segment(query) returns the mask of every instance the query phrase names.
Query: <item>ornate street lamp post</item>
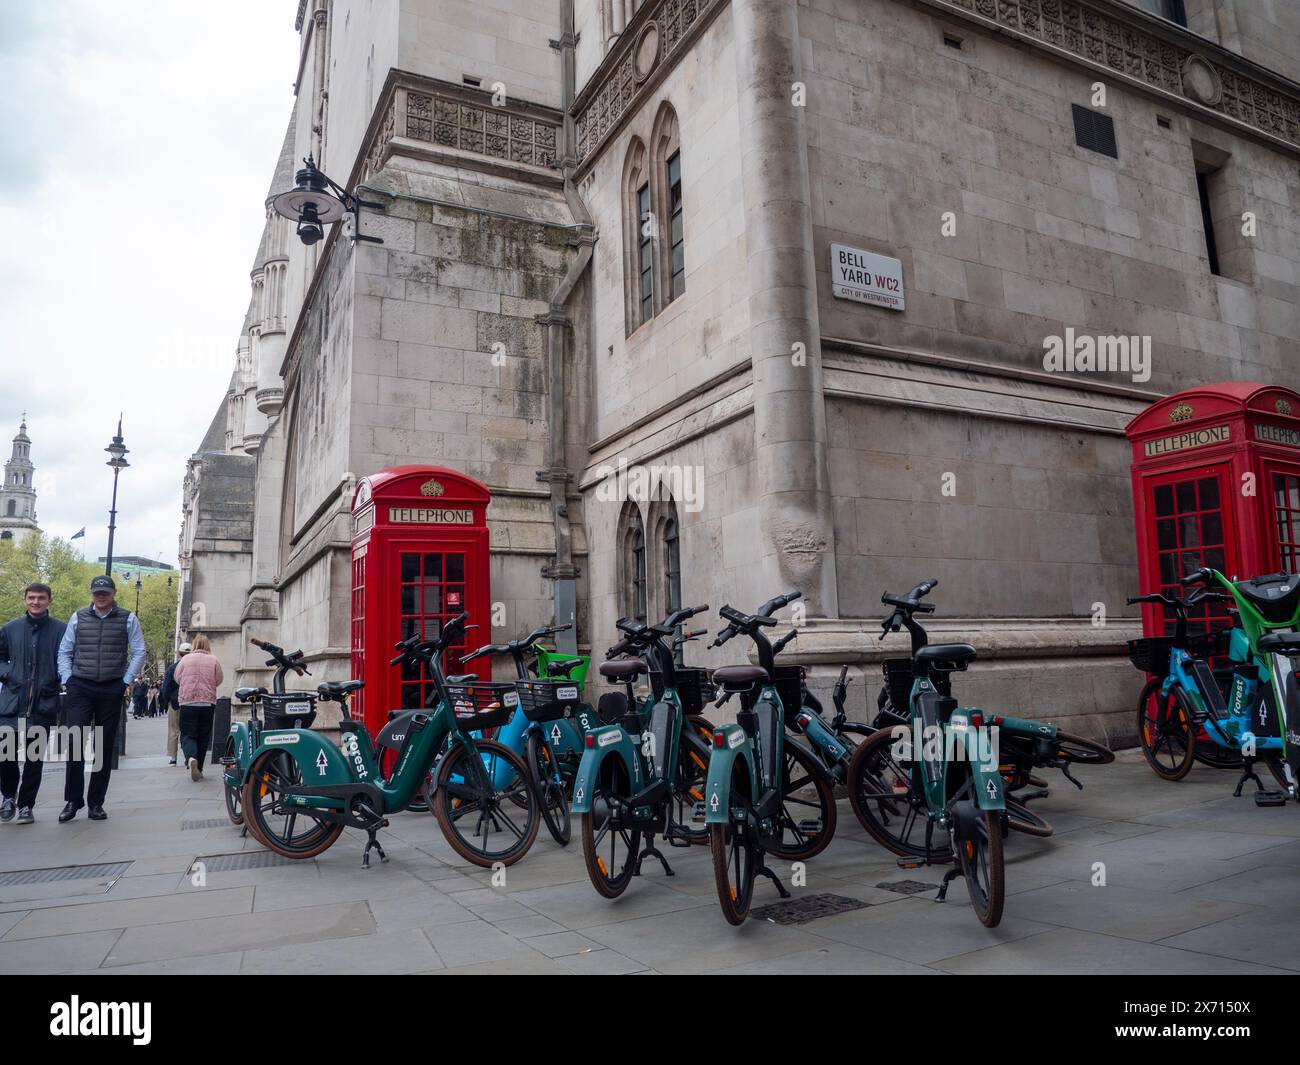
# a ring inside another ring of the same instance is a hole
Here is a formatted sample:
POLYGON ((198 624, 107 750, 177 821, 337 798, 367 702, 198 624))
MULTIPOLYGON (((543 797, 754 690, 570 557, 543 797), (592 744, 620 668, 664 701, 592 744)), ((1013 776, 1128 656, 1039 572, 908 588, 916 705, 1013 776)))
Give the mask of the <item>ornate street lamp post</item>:
POLYGON ((112 576, 114 540, 116 519, 116 504, 118 477, 122 469, 128 468, 129 464, 125 457, 129 450, 123 444, 122 427, 122 417, 120 413, 117 432, 109 446, 105 449, 111 456, 107 463, 114 471, 113 487, 106 564, 105 575, 112 576))

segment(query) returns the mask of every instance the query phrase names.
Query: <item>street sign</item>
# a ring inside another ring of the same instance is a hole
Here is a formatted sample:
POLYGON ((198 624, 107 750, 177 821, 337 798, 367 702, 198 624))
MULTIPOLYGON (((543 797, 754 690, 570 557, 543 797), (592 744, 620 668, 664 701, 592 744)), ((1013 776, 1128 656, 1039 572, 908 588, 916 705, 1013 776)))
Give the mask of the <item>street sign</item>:
POLYGON ((830 256, 833 295, 838 298, 851 300, 901 311, 905 306, 902 265, 900 260, 840 244, 832 244, 830 256))

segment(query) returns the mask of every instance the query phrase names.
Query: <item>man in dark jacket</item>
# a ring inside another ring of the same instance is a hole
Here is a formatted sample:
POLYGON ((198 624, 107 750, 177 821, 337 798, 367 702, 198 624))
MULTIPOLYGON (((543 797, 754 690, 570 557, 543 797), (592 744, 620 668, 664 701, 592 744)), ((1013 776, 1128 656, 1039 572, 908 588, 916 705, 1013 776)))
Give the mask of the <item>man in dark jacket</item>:
POLYGON ((124 697, 143 667, 146 651, 142 630, 136 615, 115 604, 115 583, 106 575, 97 576, 91 581, 92 604, 72 614, 59 647, 59 674, 67 692, 65 712, 66 725, 80 733, 80 750, 70 750, 65 779, 65 805, 58 818, 60 824, 71 821, 82 806, 88 804, 90 820, 102 821, 108 817, 103 808, 112 767, 112 759, 124 697), (99 763, 83 796, 86 743, 92 729, 97 730, 96 758, 99 763))
POLYGON ((53 592, 48 585, 37 582, 28 585, 24 594, 26 613, 0 628, 0 728, 12 738, 12 760, 4 750, 0 750, 0 823, 14 819, 16 805, 17 824, 33 824, 33 809, 42 777, 44 754, 50 728, 56 723, 60 692, 56 657, 66 624, 48 614, 53 592), (20 771, 16 756, 21 746, 26 746, 24 768, 20 771), (34 732, 22 740, 29 728, 34 732))

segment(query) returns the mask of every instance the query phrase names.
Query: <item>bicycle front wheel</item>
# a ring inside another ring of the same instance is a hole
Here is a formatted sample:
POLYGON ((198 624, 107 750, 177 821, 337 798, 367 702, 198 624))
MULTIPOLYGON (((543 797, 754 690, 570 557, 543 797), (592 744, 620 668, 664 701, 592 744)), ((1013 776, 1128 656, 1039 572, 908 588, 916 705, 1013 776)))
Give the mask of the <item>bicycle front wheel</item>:
MULTIPOLYGON (((859 821, 870 836, 893 853, 907 857, 924 857, 926 853, 926 835, 929 816, 924 800, 912 786, 912 774, 919 771, 919 765, 894 754, 895 738, 888 728, 875 733, 858 746, 850 765, 847 783, 851 805, 859 821)), ((952 853, 941 832, 933 835, 930 857, 942 860, 952 853)))
POLYGON ((1190 770, 1195 758, 1195 742, 1192 726, 1192 715, 1181 687, 1175 685, 1167 695, 1162 694, 1163 679, 1155 678, 1146 685, 1139 699, 1137 711, 1137 727, 1143 755, 1152 771, 1163 780, 1174 781, 1183 779, 1190 770))
POLYGON ((768 853, 787 861, 805 861, 821 853, 831 843, 837 823, 837 810, 832 787, 819 771, 819 764, 802 748, 788 741, 784 746, 783 800, 780 816, 780 842, 767 846, 768 853))
POLYGON ((506 747, 494 741, 478 740, 472 742, 454 743, 439 765, 432 801, 434 812, 444 836, 458 855, 474 864, 488 869, 496 864, 511 865, 525 855, 535 840, 539 829, 538 803, 528 780, 527 770, 522 760, 506 747), (498 767, 502 762, 513 772, 502 774, 510 782, 498 790, 493 784, 498 767))

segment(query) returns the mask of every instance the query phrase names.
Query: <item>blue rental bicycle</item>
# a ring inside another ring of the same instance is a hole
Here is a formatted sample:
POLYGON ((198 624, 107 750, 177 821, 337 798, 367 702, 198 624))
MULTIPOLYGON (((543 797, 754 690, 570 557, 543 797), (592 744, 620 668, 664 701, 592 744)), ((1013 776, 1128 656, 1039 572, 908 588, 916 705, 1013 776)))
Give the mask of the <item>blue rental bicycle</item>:
MULTIPOLYGON (((582 684, 568 675, 587 666, 586 657, 561 657, 536 646, 538 640, 573 627, 569 624, 538 628, 525 637, 502 644, 487 644, 461 657, 463 663, 485 655, 509 654, 515 666, 520 711, 497 732, 496 741, 522 757, 531 787, 551 836, 563 847, 572 839, 569 797, 584 747, 586 734, 598 724, 594 708, 582 701, 582 684), (550 675, 544 677, 535 675, 544 670, 550 675)), ((497 763, 498 777, 512 773, 508 763, 497 763)), ((497 779, 493 784, 500 789, 509 785, 509 779, 497 779)))
POLYGON ((1230 583, 1211 569, 1200 568, 1180 580, 1193 589, 1185 596, 1157 593, 1129 598, 1128 603, 1156 603, 1174 612, 1176 619, 1174 635, 1130 641, 1129 656, 1136 667, 1153 676, 1139 698, 1137 727, 1147 765, 1162 779, 1176 781, 1186 777, 1196 756, 1198 732, 1222 751, 1240 756, 1234 767, 1243 770, 1233 794, 1239 798, 1248 779, 1256 782, 1262 806, 1286 801, 1266 792, 1252 766, 1262 760, 1285 794, 1289 791, 1282 731, 1271 679, 1274 672, 1286 671, 1261 643, 1270 624, 1279 628, 1291 624, 1288 616, 1272 622, 1258 614, 1257 604, 1284 597, 1278 590, 1300 588, 1296 577, 1280 574, 1230 583), (1189 611, 1210 601, 1235 602, 1238 626, 1204 634, 1189 634, 1189 611), (1231 684, 1226 698, 1207 658, 1225 656, 1232 662, 1231 684), (1244 615, 1256 630, 1256 648, 1241 621, 1244 615), (1230 589, 1232 594, 1209 590, 1214 583, 1230 589))

